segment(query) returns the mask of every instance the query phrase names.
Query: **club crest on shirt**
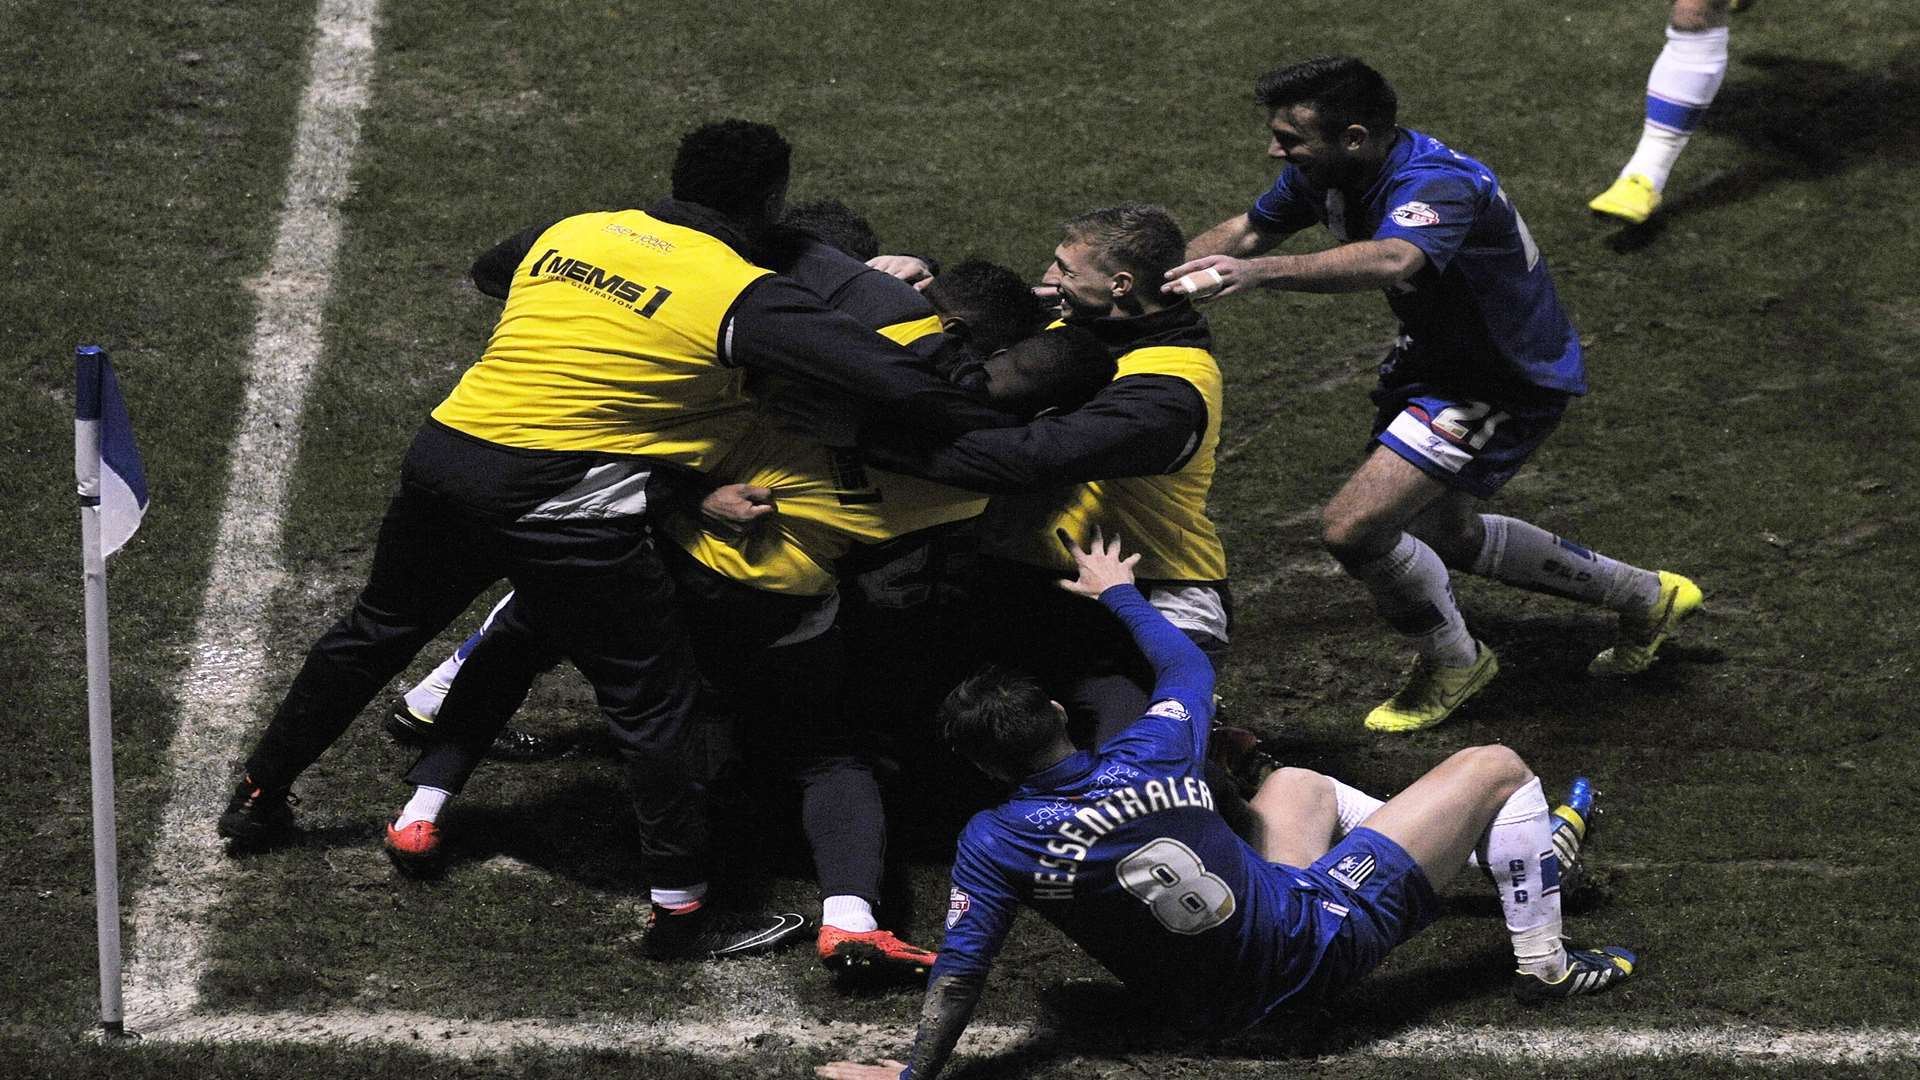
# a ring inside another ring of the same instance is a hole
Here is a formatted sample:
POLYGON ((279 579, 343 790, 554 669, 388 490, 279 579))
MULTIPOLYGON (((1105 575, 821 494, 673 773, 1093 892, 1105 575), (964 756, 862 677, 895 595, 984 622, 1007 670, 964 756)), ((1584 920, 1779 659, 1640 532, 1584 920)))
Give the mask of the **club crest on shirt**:
POLYGON ((1371 854, 1349 854, 1337 862, 1328 872, 1329 876, 1352 889, 1359 889, 1375 870, 1376 862, 1371 854))
POLYGON ((1155 703, 1146 710, 1146 715, 1158 716, 1182 721, 1190 719, 1190 714, 1186 707, 1177 700, 1173 699, 1166 699, 1155 703))
POLYGON ((1417 201, 1411 201, 1393 209, 1389 216, 1394 223, 1406 227, 1420 227, 1438 224, 1440 220, 1438 213, 1427 204, 1417 201))
POLYGON ((950 891, 949 907, 945 922, 946 927, 951 930, 967 912, 970 908, 970 898, 963 892, 955 888, 950 891))

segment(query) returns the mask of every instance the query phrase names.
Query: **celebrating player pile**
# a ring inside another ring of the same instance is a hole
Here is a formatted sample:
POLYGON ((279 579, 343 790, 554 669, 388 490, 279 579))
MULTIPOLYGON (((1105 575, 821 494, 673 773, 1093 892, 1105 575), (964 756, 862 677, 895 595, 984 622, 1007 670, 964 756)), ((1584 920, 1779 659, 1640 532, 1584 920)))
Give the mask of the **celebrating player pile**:
POLYGON ((1058 324, 1014 271, 969 260, 942 276, 917 257, 863 262, 825 238, 841 225, 867 250, 874 242, 859 219, 801 229, 782 219, 790 148, 773 128, 734 120, 697 129, 680 145, 670 198, 641 209, 573 215, 510 237, 475 263, 475 284, 506 303, 489 347, 419 432, 356 605, 314 648, 251 755, 217 828, 240 850, 284 843, 295 831, 291 787, 391 677, 497 579, 516 586, 483 631, 407 698, 399 719, 424 750, 385 845, 402 870, 433 875, 447 860, 440 819, 543 668, 567 658, 592 682, 630 780, 650 909, 643 954, 662 960, 739 956, 791 944, 811 919, 708 907, 709 776, 691 734, 701 695, 727 694, 751 714, 741 728, 795 784, 820 886, 817 952, 829 968, 932 978, 909 1063, 823 1065, 823 1077, 935 1076, 953 1052, 1021 904, 1032 906, 1180 1029, 1217 1037, 1347 988, 1437 916, 1436 886, 1471 865, 1496 886, 1516 957, 1512 993, 1531 1003, 1603 991, 1636 973, 1631 951, 1570 948, 1561 936, 1561 882, 1578 860, 1592 795, 1584 783, 1555 811, 1522 757, 1500 744, 1459 750, 1387 802, 1299 767, 1250 780, 1210 757, 1215 674, 1232 622, 1225 547, 1209 516, 1226 388, 1199 301, 1267 288, 1314 292, 1384 290, 1402 330, 1382 369, 1368 454, 1322 511, 1321 542, 1419 652, 1411 679, 1364 721, 1371 730, 1402 733, 1441 723, 1497 674, 1494 652, 1468 632, 1448 578, 1457 569, 1617 611, 1620 637, 1588 665, 1598 675, 1636 675, 1703 596, 1691 580, 1606 558, 1523 521, 1478 510, 1525 464, 1587 387, 1580 341, 1523 221, 1488 167, 1397 121, 1394 90, 1360 60, 1324 57, 1270 72, 1256 84, 1280 176, 1251 208, 1189 241, 1164 207, 1128 202, 1069 219, 1042 286, 1060 305, 1058 324), (958 840, 945 942, 937 957, 881 924, 886 818, 869 748, 875 712, 900 746, 941 697, 940 732, 951 747, 1014 794, 971 818, 958 840), (1310 255, 1265 254, 1316 221, 1341 243, 1310 255), (913 653, 911 674, 884 678, 885 639, 913 653))

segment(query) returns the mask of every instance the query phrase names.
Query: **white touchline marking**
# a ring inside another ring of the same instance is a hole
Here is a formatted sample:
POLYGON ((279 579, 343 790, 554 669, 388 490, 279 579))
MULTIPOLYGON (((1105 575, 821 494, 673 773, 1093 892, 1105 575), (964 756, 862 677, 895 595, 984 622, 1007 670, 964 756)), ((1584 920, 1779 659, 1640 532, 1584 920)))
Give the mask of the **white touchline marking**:
POLYGON ((229 771, 243 739, 260 725, 258 706, 265 667, 265 611, 285 575, 279 561, 290 474, 297 452, 305 394, 322 351, 322 318, 342 233, 341 214, 373 69, 373 29, 379 0, 320 0, 307 86, 300 107, 285 198, 268 270, 248 285, 258 301, 243 414, 229 454, 230 477, 207 587, 182 688, 177 728, 168 752, 173 786, 159 823, 150 865, 130 915, 134 952, 128 966, 125 997, 128 1028, 155 1034, 192 1010, 196 1000, 210 918, 230 870, 211 825, 234 778, 229 771))
MULTIPOLYGON (((463 1058, 499 1054, 526 1047, 566 1050, 605 1050, 731 1059, 762 1050, 817 1050, 821 1055, 899 1053, 912 1034, 909 1027, 833 1021, 643 1023, 558 1021, 541 1019, 451 1020, 416 1013, 338 1011, 318 1014, 284 1013, 189 1016, 148 1038, 165 1042, 225 1041, 406 1047, 441 1056, 463 1058)), ((1437 1025, 1413 1029, 1353 1047, 1350 1056, 1395 1059, 1487 1058, 1555 1062, 1696 1056, 1715 1060, 1783 1064, 1845 1064, 1920 1058, 1920 1031, 1862 1028, 1808 1032, 1745 1026, 1721 1028, 1510 1028, 1437 1025)), ((1046 1043, 1054 1034, 1035 1026, 976 1025, 968 1029, 958 1049, 969 1056, 1002 1053, 1022 1043, 1046 1043)), ((1284 1040, 1259 1034, 1239 1037, 1214 1048, 1208 1058, 1220 1065, 1285 1059, 1284 1040)))

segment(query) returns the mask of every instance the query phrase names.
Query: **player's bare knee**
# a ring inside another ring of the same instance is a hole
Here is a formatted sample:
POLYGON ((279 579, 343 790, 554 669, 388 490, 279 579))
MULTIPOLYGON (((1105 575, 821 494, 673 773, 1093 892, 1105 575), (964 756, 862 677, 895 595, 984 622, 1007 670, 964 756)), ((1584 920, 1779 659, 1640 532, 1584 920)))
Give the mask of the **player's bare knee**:
POLYGON ((1263 806, 1284 806, 1301 809, 1332 806, 1334 801, 1333 786, 1327 777, 1312 770, 1295 767, 1278 768, 1262 782, 1254 801, 1263 806))
POLYGON ((1473 772, 1477 780, 1502 800, 1533 778, 1533 772, 1518 753, 1504 744, 1486 744, 1465 749, 1454 755, 1454 759, 1473 772))

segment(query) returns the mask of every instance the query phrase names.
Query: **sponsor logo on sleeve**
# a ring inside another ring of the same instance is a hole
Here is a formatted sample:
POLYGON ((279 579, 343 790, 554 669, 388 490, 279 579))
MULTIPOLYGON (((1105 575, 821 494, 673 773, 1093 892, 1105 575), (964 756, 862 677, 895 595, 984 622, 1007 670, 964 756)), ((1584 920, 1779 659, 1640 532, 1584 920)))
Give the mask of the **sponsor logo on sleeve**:
POLYGON ((1190 713, 1182 703, 1174 699, 1166 699, 1155 703, 1146 710, 1146 715, 1159 716, 1182 721, 1190 719, 1190 713))
POLYGON ((949 907, 945 922, 946 928, 951 929, 963 918, 970 908, 970 898, 963 892, 957 888, 953 888, 950 892, 949 907))
POLYGON ((1404 227, 1416 228, 1438 224, 1440 220, 1439 214, 1427 204, 1416 200, 1403 204, 1392 210, 1389 216, 1394 223, 1404 227))

